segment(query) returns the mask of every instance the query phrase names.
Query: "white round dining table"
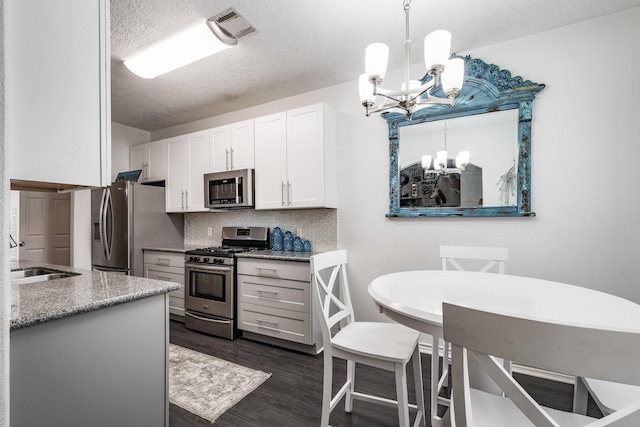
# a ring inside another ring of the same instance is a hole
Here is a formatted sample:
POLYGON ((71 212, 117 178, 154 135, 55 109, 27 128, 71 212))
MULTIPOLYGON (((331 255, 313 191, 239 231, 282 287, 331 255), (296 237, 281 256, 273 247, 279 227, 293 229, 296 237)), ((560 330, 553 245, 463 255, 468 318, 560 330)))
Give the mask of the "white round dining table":
POLYGON ((418 270, 392 273, 381 276, 373 280, 368 287, 368 292, 382 313, 399 323, 436 337, 442 337, 442 303, 446 302, 508 314, 514 314, 557 323, 566 323, 606 328, 640 329, 640 305, 620 297, 587 288, 540 279, 503 274, 440 270, 418 270))
MULTIPOLYGON (((501 274, 442 270, 420 270, 399 272, 383 275, 373 280, 368 287, 368 292, 381 312, 394 321, 434 337, 434 348, 437 348, 437 339, 443 336, 442 302, 447 302, 489 311, 522 316, 554 323, 581 325, 593 327, 638 330, 640 326, 640 305, 620 297, 587 288, 540 279, 501 274)), ((448 415, 442 418, 437 415, 437 405, 448 400, 431 393, 431 421, 433 426, 448 426, 448 415)), ((473 380, 479 387, 488 391, 496 392, 495 386, 470 366, 470 371, 475 371, 473 380)), ((431 390, 438 390, 438 364, 431 363, 431 390)))

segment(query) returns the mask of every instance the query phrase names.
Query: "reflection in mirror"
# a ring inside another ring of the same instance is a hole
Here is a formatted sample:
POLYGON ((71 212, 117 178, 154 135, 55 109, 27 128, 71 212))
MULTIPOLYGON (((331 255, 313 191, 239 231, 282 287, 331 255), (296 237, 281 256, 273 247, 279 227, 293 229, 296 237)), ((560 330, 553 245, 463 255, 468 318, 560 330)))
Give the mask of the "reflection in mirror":
POLYGON ((515 180, 517 175, 516 162, 518 155, 517 137, 518 109, 489 113, 405 126, 399 129, 399 151, 398 155, 400 171, 400 207, 469 207, 492 206, 516 206, 515 180), (440 151, 448 152, 446 169, 436 170, 439 166, 437 156, 440 151), (456 165, 456 156, 463 151, 469 151, 468 165, 456 165))

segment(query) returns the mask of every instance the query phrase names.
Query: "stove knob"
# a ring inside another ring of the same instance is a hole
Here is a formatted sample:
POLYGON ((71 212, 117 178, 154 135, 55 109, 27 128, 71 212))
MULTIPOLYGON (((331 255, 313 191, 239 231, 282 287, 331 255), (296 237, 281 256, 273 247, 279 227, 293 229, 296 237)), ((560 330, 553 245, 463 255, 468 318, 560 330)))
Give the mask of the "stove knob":
POLYGON ((221 259, 214 259, 214 264, 222 264, 224 261, 221 259))
POLYGON ((208 263, 209 262, 209 258, 205 257, 203 260, 204 263, 208 263))
POLYGON ((199 257, 193 256, 192 255, 189 259, 189 262, 197 262, 198 258, 199 257))

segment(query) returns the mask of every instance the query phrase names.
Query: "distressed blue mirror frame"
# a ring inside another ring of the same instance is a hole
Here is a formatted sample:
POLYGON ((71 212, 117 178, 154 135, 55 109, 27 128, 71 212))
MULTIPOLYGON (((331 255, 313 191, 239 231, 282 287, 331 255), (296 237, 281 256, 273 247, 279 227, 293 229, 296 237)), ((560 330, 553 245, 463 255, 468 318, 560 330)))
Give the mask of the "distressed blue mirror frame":
MULTIPOLYGON (((531 124, 533 109, 533 101, 537 93, 544 89, 545 85, 531 82, 518 76, 512 77, 510 72, 476 58, 452 55, 465 60, 465 74, 463 87, 453 106, 433 106, 416 112, 410 121, 405 114, 387 112, 381 116, 388 122, 389 134, 390 168, 389 173, 389 212, 386 217, 440 217, 459 216, 482 217, 530 217, 536 215, 531 210, 531 124), (440 207, 400 207, 399 154, 399 129, 404 126, 409 126, 439 120, 443 120, 512 109, 518 109, 518 134, 517 201, 516 206, 440 207)), ((434 95, 445 97, 440 87, 434 95)), ((427 74, 422 80, 423 84, 432 78, 427 74)))

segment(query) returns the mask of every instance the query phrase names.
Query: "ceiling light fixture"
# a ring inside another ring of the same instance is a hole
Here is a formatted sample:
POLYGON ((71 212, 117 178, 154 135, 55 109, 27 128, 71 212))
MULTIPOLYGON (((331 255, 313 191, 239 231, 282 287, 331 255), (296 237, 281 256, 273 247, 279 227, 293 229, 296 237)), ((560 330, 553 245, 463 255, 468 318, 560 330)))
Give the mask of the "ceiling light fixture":
POLYGON ((416 80, 410 80, 410 52, 411 42, 409 34, 409 22, 410 0, 404 0, 403 5, 405 13, 406 31, 404 62, 404 82, 400 91, 390 91, 379 87, 386 72, 389 48, 384 43, 375 43, 368 46, 365 53, 365 73, 360 76, 359 81, 360 97, 362 104, 366 109, 366 115, 391 110, 399 111, 407 115, 410 121, 414 112, 432 105, 447 105, 452 106, 462 87, 464 74, 464 60, 460 58, 449 59, 450 55, 451 34, 447 31, 441 30, 435 31, 426 36, 424 42, 424 49, 425 63, 428 73, 432 78, 426 83, 416 80), (435 97, 432 92, 441 84, 446 98, 435 97), (376 100, 378 96, 384 97, 384 102, 374 107, 376 100))
POLYGON ((190 28, 152 46, 148 49, 129 59, 124 61, 124 65, 132 72, 142 78, 151 79, 231 47, 237 44, 237 39, 222 28, 211 18, 205 22, 190 28))

